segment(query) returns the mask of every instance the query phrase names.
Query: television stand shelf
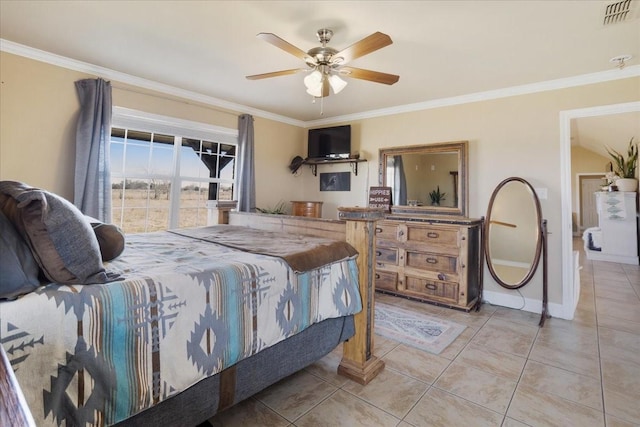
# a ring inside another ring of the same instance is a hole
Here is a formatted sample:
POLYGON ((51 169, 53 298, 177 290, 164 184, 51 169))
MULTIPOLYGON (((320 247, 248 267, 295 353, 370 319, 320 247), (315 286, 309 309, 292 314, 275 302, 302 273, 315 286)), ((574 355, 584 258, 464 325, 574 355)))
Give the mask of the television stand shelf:
POLYGON ((349 158, 345 159, 339 158, 341 159, 308 159, 303 163, 310 167, 314 176, 317 176, 317 166, 320 165, 332 164, 345 163, 350 163, 353 172, 357 177, 358 173, 358 163, 368 161, 365 159, 361 159, 349 158))

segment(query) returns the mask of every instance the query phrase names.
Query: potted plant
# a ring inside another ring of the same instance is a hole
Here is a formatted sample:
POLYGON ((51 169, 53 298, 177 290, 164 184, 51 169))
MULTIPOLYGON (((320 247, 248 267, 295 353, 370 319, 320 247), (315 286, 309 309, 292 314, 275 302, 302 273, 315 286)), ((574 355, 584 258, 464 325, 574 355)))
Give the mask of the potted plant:
POLYGON ((281 201, 273 207, 262 208, 256 207, 256 210, 261 213, 269 214, 284 215, 287 213, 286 204, 282 201, 281 201))
POLYGON ((442 192, 441 193, 438 185, 437 189, 430 192, 429 195, 431 201, 431 205, 435 206, 439 206, 441 202, 445 200, 446 193, 442 192))
POLYGON ((616 174, 620 177, 615 181, 619 191, 636 191, 638 186, 638 181, 636 177, 636 170, 638 158, 638 143, 633 144, 633 136, 629 142, 626 158, 625 156, 617 151, 607 147, 606 149, 608 153, 614 161, 615 169, 616 174))

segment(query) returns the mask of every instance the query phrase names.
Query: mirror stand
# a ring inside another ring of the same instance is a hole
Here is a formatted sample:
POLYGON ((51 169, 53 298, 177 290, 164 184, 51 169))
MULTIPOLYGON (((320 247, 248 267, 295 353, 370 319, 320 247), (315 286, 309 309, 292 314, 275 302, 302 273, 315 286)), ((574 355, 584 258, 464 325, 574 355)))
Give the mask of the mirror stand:
POLYGON ((543 218, 541 226, 542 250, 543 278, 543 284, 542 309, 539 327, 543 327, 545 322, 546 318, 549 317, 547 310, 548 294, 548 282, 547 259, 547 239, 548 235, 547 226, 547 220, 543 218))

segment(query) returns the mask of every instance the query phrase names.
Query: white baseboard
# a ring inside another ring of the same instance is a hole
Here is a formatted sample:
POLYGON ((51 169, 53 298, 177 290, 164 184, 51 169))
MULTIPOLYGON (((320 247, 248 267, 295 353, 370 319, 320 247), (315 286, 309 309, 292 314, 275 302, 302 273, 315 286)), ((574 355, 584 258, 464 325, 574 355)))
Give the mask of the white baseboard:
POLYGON ((591 251, 593 250, 585 250, 587 259, 595 261, 603 261, 635 265, 639 265, 639 257, 630 255, 621 255, 604 253, 599 251, 591 251))
MULTIPOLYGON (((508 293, 483 290, 483 300, 491 304, 510 308, 519 309, 530 312, 537 313, 542 313, 542 300, 526 298, 521 297, 515 290, 508 293)), ((565 310, 561 304, 553 303, 547 303, 547 309, 549 316, 570 320, 565 317, 565 310)))

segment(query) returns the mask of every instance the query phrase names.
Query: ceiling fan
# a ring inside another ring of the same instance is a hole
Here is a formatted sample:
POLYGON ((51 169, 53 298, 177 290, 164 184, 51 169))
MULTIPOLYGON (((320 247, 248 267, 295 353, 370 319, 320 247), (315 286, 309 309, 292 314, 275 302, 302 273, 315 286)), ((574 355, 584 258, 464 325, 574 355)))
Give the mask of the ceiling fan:
POLYGON ((348 77, 391 85, 399 81, 399 76, 375 71, 345 66, 348 62, 394 43, 389 36, 381 32, 377 32, 340 51, 327 46, 334 32, 329 29, 321 29, 317 31, 317 36, 322 46, 313 48, 306 52, 291 44, 272 33, 259 33, 257 37, 305 61, 308 68, 299 68, 254 75, 246 76, 248 80, 254 80, 294 74, 302 71, 311 72, 305 77, 304 82, 309 94, 319 99, 330 95, 330 87, 336 95, 348 84, 340 76, 348 77))

